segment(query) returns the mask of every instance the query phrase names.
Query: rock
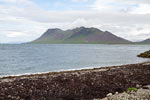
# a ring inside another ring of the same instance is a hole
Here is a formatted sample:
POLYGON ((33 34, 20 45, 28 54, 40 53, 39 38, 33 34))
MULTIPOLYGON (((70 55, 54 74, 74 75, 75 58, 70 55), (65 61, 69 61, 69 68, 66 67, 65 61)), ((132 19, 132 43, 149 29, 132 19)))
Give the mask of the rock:
POLYGON ((116 93, 116 95, 120 93, 116 92, 115 95, 116 93))
POLYGON ((112 93, 108 93, 110 94, 107 94, 107 97, 112 96, 112 93))
POLYGON ((145 58, 150 58, 150 50, 148 51, 147 51, 136 56, 140 57, 145 58))
POLYGON ((149 97, 150 99, 150 89, 150 85, 148 85, 143 87, 149 88, 149 89, 145 89, 141 88, 136 91, 132 91, 132 93, 128 93, 124 92, 116 95, 117 94, 108 97, 107 96, 108 100, 150 100, 149 97))
POLYGON ((104 99, 100 99, 103 100, 108 100, 108 98, 102 98, 104 99))
POLYGON ((141 85, 137 84, 136 87, 137 88, 141 88, 141 85))
POLYGON ((146 85, 148 86, 143 86, 143 89, 150 89, 150 85, 146 85))

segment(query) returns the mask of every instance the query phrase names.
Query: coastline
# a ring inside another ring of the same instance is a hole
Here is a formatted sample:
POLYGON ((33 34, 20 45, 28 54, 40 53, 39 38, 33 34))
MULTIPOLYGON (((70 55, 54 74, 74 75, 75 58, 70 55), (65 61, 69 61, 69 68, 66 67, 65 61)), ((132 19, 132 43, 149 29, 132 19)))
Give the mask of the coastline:
MULTIPOLYGON (((39 76, 50 75, 54 75, 66 73, 70 73, 71 74, 72 73, 81 72, 96 71, 94 70, 101 71, 106 71, 108 68, 110 70, 115 68, 119 68, 122 66, 134 65, 132 64, 122 64, 120 65, 114 65, 102 66, 88 67, 79 68, 73 69, 65 69, 67 70, 64 69, 51 71, 43 72, 31 73, 27 73, 12 75, 1 75, 0 78, 0 83, 1 81, 1 80, 6 79, 19 78, 23 78, 26 77, 24 78, 33 77, 39 76)), ((134 63, 137 64, 141 64, 150 63, 150 62, 140 62, 142 63, 138 62, 140 63, 134 63)))
MULTIPOLYGON (((81 68, 67 69, 54 70, 50 71, 42 72, 28 73, 19 74, 13 75, 15 74, 9 75, 0 75, 0 79, 10 77, 14 77, 27 76, 34 75, 38 74, 38 75, 42 74, 55 73, 64 72, 68 72, 72 71, 70 72, 74 71, 87 70, 98 68, 102 68, 99 66, 95 66, 93 67, 85 67, 81 68)), ((108 66, 106 67, 112 67, 110 66, 112 65, 108 66)), ((115 64, 114 66, 116 66, 115 64)), ((122 63, 122 65, 123 65, 123 64, 122 63)), ((121 66, 121 65, 120 64, 120 66, 121 66)))
POLYGON ((4 77, 0 78, 0 98, 6 99, 17 100, 16 98, 22 99, 24 100, 29 99, 46 98, 41 100, 59 100, 57 99, 64 100, 91 100, 95 98, 103 98, 109 93, 121 92, 125 91, 128 87, 135 87, 137 84, 142 86, 150 84, 150 62, 144 62, 146 63, 130 64, 118 66, 105 67, 86 69, 76 70, 66 71, 54 72, 35 74, 16 76, 12 76, 4 77))
MULTIPOLYGON (((83 71, 88 71, 92 70, 103 69, 111 68, 114 67, 112 68, 126 65, 130 65, 134 63, 128 63, 126 64, 120 64, 116 65, 118 64, 114 65, 100 66, 86 67, 79 68, 69 69, 65 69, 55 70, 43 72, 28 73, 19 74, 5 75, 0 75, 0 80, 6 78, 11 78, 9 77, 16 78, 14 77, 18 78, 16 77, 22 77, 27 76, 25 77, 31 76, 42 75, 54 73, 63 73, 68 72, 66 73, 70 72, 83 71)), ((135 64, 150 63, 149 61, 144 61, 146 62, 139 62, 133 64, 135 64)))

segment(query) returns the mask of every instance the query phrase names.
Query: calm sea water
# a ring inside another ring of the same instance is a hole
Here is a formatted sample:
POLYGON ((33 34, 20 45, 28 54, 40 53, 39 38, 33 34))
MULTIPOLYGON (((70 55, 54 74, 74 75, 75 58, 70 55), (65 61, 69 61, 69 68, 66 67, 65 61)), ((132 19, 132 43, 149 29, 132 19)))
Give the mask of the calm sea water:
POLYGON ((72 69, 76 69, 94 67, 109 66, 116 65, 120 65, 133 63, 137 63, 141 62, 150 61, 150 59, 145 59, 136 57, 136 55, 144 51, 149 50, 150 50, 150 45, 112 45, 86 44, 79 45, 77 44, 72 45, 72 44, 53 45, 49 44, 20 44, 18 45, 0 45, 0 76, 10 75, 14 75, 30 73, 36 73, 52 71, 68 70, 72 69))

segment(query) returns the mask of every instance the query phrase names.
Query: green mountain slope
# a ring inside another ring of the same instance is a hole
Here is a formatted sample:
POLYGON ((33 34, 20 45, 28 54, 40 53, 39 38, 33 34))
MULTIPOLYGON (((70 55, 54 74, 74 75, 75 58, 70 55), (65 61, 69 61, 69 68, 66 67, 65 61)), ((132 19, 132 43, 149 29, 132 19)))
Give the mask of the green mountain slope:
POLYGON ((63 30, 57 28, 53 29, 48 29, 42 36, 35 40, 30 43, 52 43, 50 44, 57 43, 65 43, 69 44, 76 43, 78 44, 83 43, 89 44, 94 43, 131 43, 131 42, 127 40, 120 37, 116 36, 113 34, 107 31, 104 32, 96 28, 90 28, 81 27, 77 28, 70 30, 63 31, 63 30))

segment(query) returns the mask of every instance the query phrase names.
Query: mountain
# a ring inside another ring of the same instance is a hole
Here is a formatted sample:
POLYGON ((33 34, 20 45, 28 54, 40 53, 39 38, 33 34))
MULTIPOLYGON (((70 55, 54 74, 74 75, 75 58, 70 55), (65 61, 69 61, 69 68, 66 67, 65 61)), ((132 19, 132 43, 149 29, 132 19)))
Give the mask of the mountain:
POLYGON ((150 44, 150 38, 149 38, 145 40, 140 42, 140 43, 149 44, 150 44))
POLYGON ((64 43, 68 44, 77 43, 77 44, 84 43, 88 44, 97 43, 131 43, 131 42, 127 40, 122 38, 115 35, 110 32, 106 31, 102 31, 96 28, 90 28, 81 27, 77 28, 64 31, 60 29, 57 28, 53 29, 48 29, 42 36, 35 40, 30 43, 52 43, 50 44, 57 43, 64 43))

